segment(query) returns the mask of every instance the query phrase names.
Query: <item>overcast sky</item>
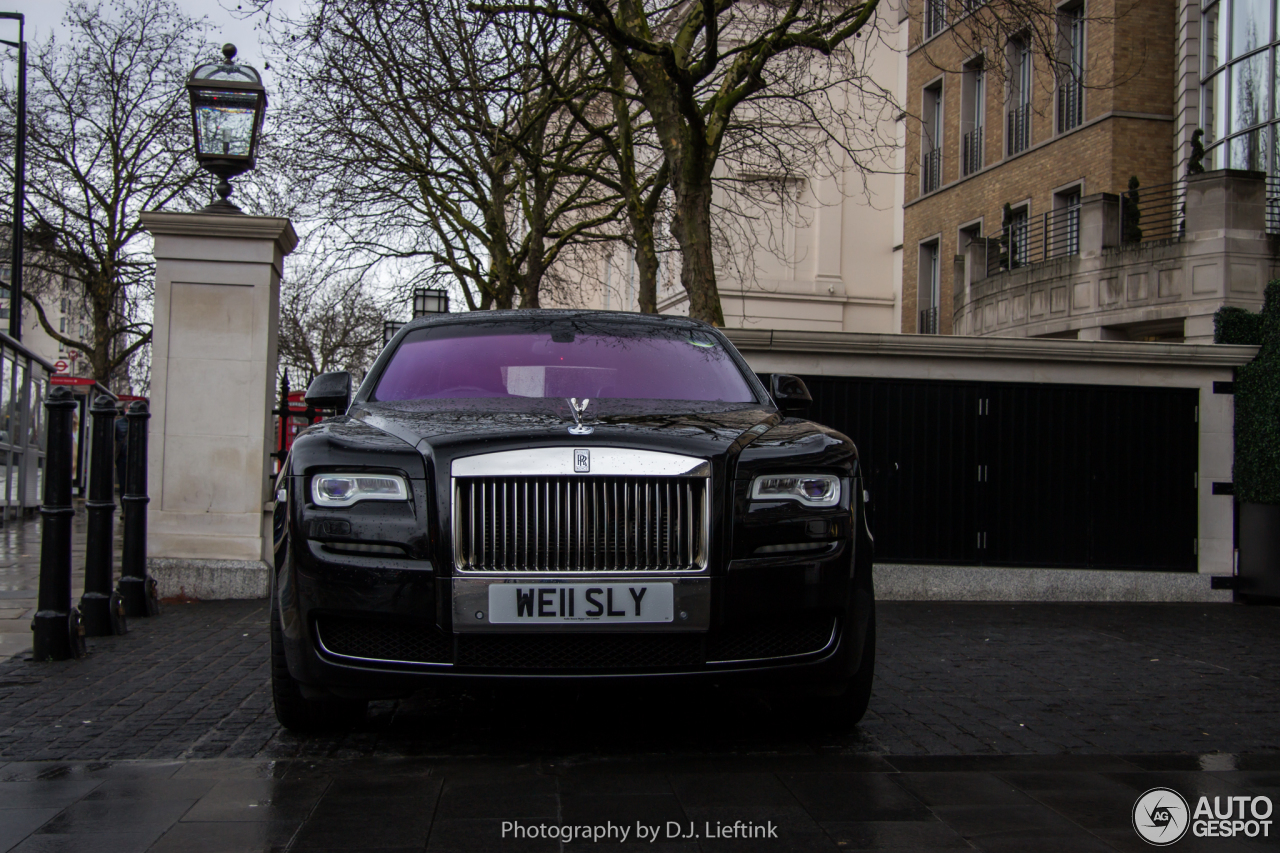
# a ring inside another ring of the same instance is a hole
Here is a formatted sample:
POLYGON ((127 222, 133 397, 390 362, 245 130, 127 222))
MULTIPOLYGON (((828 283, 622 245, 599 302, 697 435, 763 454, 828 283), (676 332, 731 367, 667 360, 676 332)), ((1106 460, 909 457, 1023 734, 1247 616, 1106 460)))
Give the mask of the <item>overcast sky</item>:
MULTIPOLYGON (((197 18, 204 17, 208 25, 208 39, 220 45, 229 41, 238 47, 238 60, 262 70, 265 58, 257 26, 261 19, 242 20, 232 12, 240 0, 176 0, 177 4, 188 14, 197 18)), ((50 33, 58 31, 67 4, 59 0, 0 0, 0 10, 20 12, 25 15, 25 37, 28 44, 45 40, 50 33)), ((17 41, 18 25, 16 21, 0 21, 0 40, 17 41)), ((299 7, 302 0, 273 0, 276 7, 291 11, 299 7)), ((270 71, 264 72, 264 80, 270 92, 270 71)))

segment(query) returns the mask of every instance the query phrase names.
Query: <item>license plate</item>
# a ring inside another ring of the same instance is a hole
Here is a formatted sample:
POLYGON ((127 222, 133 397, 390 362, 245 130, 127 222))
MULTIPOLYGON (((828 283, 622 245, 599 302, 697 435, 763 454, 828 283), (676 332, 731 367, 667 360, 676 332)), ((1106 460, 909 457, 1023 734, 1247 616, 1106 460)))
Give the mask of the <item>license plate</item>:
POLYGON ((674 597, 673 584, 668 582, 628 582, 624 583, 567 583, 549 584, 527 583, 505 583, 489 585, 487 623, 494 624, 619 623, 672 623, 674 619, 674 597))

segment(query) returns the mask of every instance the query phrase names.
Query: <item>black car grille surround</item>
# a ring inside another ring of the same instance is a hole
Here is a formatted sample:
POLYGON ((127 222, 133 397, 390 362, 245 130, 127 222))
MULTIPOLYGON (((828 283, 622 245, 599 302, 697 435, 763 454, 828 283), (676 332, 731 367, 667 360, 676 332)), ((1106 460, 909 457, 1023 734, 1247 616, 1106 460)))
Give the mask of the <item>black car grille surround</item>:
POLYGON ((833 642, 836 620, 830 616, 802 616, 775 622, 729 626, 710 633, 707 638, 707 662, 728 662, 799 656, 820 652, 833 642))
POLYGON ((511 573, 516 572, 674 572, 706 568, 707 482, 705 477, 581 476, 497 476, 493 477, 459 477, 454 480, 455 563, 459 572, 511 573))
POLYGON ((316 630, 322 647, 334 656, 377 661, 412 663, 451 663, 453 658, 453 638, 439 631, 435 626, 336 616, 324 616, 316 619, 316 630))
POLYGON ((442 633, 433 625, 327 615, 316 619, 316 633, 327 655, 344 659, 411 664, 432 664, 496 670, 544 670, 549 672, 670 670, 694 668, 707 664, 791 658, 819 653, 833 644, 837 620, 831 616, 801 616, 778 621, 716 629, 706 634, 644 633, 457 634, 456 657, 453 636, 442 633))

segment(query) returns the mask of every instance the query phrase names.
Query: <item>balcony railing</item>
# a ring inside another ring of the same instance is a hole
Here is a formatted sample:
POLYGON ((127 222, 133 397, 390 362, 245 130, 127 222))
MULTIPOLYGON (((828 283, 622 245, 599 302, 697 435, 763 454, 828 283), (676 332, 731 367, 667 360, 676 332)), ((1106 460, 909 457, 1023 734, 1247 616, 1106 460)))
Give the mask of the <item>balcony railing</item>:
POLYGON ((925 153, 922 162, 922 193, 929 193, 937 190, 941 185, 941 175, 942 167, 941 148, 936 148, 925 153))
POLYGON ((1029 148, 1031 143, 1031 121, 1032 113, 1030 104, 1025 104, 1014 108, 1008 112, 1008 151, 1010 155, 1017 154, 1029 148))
POLYGON ((1121 193, 1119 225, 1120 245, 1132 245, 1155 240, 1180 239, 1183 235, 1186 210, 1186 179, 1170 183, 1141 187, 1121 193))
POLYGON ((1002 231, 997 239, 986 241, 987 253, 986 274, 993 275, 1004 270, 1016 269, 1044 261, 1078 254, 1080 250, 1080 206, 1074 205, 1045 213, 1034 219, 1013 223, 1002 231))
POLYGON ((984 135, 982 126, 978 126, 963 135, 962 142, 962 170, 964 175, 972 174, 980 170, 983 165, 983 147, 984 135))
POLYGON ((1073 129, 1083 123, 1083 87, 1080 81, 1072 77, 1063 83, 1059 88, 1057 94, 1058 132, 1062 133, 1073 129))
POLYGON ((938 334, 938 328, 939 310, 937 306, 933 306, 919 311, 919 316, 917 334, 938 334))

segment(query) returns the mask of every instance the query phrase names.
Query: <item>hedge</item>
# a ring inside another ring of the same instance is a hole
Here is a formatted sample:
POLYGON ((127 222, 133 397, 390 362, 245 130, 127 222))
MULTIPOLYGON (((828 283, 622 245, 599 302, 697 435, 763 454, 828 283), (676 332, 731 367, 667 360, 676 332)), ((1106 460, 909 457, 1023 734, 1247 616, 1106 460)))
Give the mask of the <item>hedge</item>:
POLYGON ((1280 505, 1280 280, 1270 282, 1266 289, 1263 309, 1260 315, 1249 315, 1255 320, 1243 321, 1235 313, 1227 314, 1225 322, 1219 322, 1227 308, 1215 315, 1215 341, 1220 329, 1242 334, 1250 322, 1257 326, 1257 342, 1262 347, 1254 361, 1238 369, 1235 381, 1235 429, 1234 492, 1241 502, 1280 505))
POLYGON ((1263 316, 1260 312, 1256 314, 1240 307, 1226 306, 1217 310, 1214 315, 1214 340, 1215 344, 1260 345, 1262 341, 1262 322, 1263 316))

